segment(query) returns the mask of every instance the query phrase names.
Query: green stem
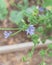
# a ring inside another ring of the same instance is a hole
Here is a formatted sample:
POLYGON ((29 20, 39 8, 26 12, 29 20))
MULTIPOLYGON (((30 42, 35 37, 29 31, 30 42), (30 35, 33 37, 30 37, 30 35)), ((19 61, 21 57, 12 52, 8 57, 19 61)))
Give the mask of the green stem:
POLYGON ((13 36, 17 34, 23 30, 20 30, 10 35, 11 36, 13 36))
POLYGON ((0 28, 0 30, 18 30, 18 28, 0 28))
POLYGON ((33 47, 31 51, 31 52, 28 53, 28 57, 31 58, 32 57, 34 53, 35 47, 33 47), (30 55, 29 56, 29 54, 30 54, 30 55))

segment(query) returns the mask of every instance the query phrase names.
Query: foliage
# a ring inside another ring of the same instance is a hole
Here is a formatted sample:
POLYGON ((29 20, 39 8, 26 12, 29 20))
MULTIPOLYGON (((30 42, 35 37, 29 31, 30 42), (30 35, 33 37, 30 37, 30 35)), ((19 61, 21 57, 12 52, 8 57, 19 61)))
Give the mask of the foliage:
POLYGON ((44 0, 43 5, 44 7, 48 6, 52 6, 52 0, 44 0))
POLYGON ((21 31, 24 31, 24 28, 25 28, 25 31, 29 25, 26 24, 26 21, 24 21, 24 18, 27 17, 33 12, 34 8, 36 8, 35 6, 30 7, 28 6, 28 0, 24 0, 24 5, 21 4, 18 4, 16 5, 16 4, 14 3, 16 7, 20 8, 20 10, 17 11, 17 10, 14 10, 10 12, 10 20, 14 23, 21 29, 21 31), (23 8, 21 8, 19 6, 22 6, 23 8), (22 30, 21 28, 23 28, 22 30), (17 5, 19 5, 17 6, 17 5), (22 27, 20 28, 20 27, 22 27), (26 28, 25 27, 26 27, 26 28))
POLYGON ((0 0, 0 20, 4 20, 6 17, 8 12, 7 7, 7 6, 4 0, 0 0))
POLYGON ((48 65, 44 62, 42 62, 38 65, 48 65))
POLYGON ((23 18, 23 11, 20 12, 16 11, 11 11, 10 16, 10 20, 13 22, 17 24, 20 23, 23 18))
MULTIPOLYGON (((29 34, 29 36, 33 42, 34 44, 34 46, 32 50, 28 55, 30 57, 32 57, 33 53, 34 53, 35 47, 38 43, 39 45, 39 37, 43 43, 47 40, 45 39, 52 39, 52 10, 45 9, 47 8, 45 7, 49 5, 49 3, 48 3, 49 1, 51 6, 52 4, 51 2, 52 0, 48 1, 50 0, 45 0, 45 2, 46 3, 41 4, 40 1, 41 0, 37 0, 39 1, 37 3, 42 5, 41 7, 38 6, 38 8, 35 6, 34 5, 30 7, 29 4, 28 0, 23 0, 23 4, 15 4, 14 1, 11 0, 10 2, 12 6, 16 7, 18 9, 16 10, 12 10, 10 13, 10 17, 9 18, 11 22, 16 24, 17 25, 17 29, 14 29, 18 31, 16 32, 13 34, 12 35, 11 33, 5 31, 4 35, 7 36, 4 38, 8 38, 10 35, 11 34, 12 37, 13 36, 17 34, 22 31, 26 32, 27 37, 29 34), (45 4, 44 7, 43 4, 44 4, 45 4)), ((3 1, 5 0, 1 0, 0 3, 0 20, 4 20, 6 17, 8 10, 7 12, 7 7, 5 2, 3 1)), ((43 50, 43 49, 39 52, 40 54, 43 59, 43 62, 39 65, 46 65, 46 62, 45 64, 44 59, 46 54, 51 57, 52 57, 52 42, 49 46, 48 44, 48 49, 47 50, 43 50)), ((23 57, 23 61, 26 61, 27 60, 26 57, 23 57)), ((13 30, 11 27, 10 31, 12 29, 13 30)), ((9 29, 10 28, 6 29, 9 30, 9 29)), ((1 31, 1 27, 0 29, 1 31)))
POLYGON ((25 18, 23 17, 29 16, 32 12, 34 10, 34 6, 31 7, 24 10, 23 8, 21 11, 14 10, 16 11, 11 11, 10 16, 10 20, 16 24, 18 25, 18 22, 19 24, 22 20, 23 19, 25 18), (28 12, 29 12, 29 13, 28 14, 28 12))
POLYGON ((52 49, 52 44, 49 44, 48 47, 50 49, 52 49))
POLYGON ((43 61, 39 64, 42 65, 47 65, 44 61, 46 55, 48 55, 48 57, 52 57, 52 43, 50 43, 49 45, 48 43, 48 48, 45 50, 41 49, 43 50, 40 50, 40 56, 42 56, 43 61))
POLYGON ((40 54, 43 58, 45 55, 46 51, 42 49, 40 52, 40 54))
POLYGON ((38 41, 39 37, 36 33, 35 35, 32 35, 31 38, 35 46, 36 45, 39 43, 39 39, 38 41))
POLYGON ((44 7, 51 6, 52 6, 52 0, 37 0, 37 5, 40 5, 44 7))
MULTIPOLYGON (((44 62, 42 62, 38 65, 48 65, 44 62)), ((51 63, 50 65, 52 65, 51 63)))
POLYGON ((22 59, 23 62, 28 60, 27 59, 25 56, 24 56, 22 59))
POLYGON ((52 57, 52 43, 48 45, 48 49, 50 49, 48 52, 48 56, 51 57, 52 57))

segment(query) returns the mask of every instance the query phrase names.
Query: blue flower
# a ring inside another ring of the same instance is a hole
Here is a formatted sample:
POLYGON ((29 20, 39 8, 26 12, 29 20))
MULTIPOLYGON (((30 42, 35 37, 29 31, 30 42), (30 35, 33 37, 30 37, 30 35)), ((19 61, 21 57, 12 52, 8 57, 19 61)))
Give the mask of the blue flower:
POLYGON ((32 35, 35 33, 35 27, 32 25, 30 25, 26 31, 27 35, 29 34, 32 35))
POLYGON ((11 31, 7 32, 9 31, 4 31, 3 35, 4 33, 4 38, 8 38, 12 32, 11 31))
POLYGON ((44 8, 42 7, 37 6, 37 8, 40 12, 44 12, 44 8))
POLYGON ((40 12, 44 12, 44 8, 40 7, 39 6, 39 10, 40 12))

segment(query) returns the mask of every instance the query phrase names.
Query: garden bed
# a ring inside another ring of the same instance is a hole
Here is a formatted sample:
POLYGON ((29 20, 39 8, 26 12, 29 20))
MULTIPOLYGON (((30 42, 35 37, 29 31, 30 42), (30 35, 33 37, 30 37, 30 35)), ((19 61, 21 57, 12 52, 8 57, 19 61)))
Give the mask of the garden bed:
MULTIPOLYGON (((21 52, 10 53, 6 54, 0 54, 0 64, 3 65, 10 65, 8 64, 13 65, 39 65, 41 63, 42 59, 42 58, 39 53, 40 50, 42 49, 46 50, 44 49, 47 49, 45 46, 43 47, 40 48, 40 47, 36 49, 33 55, 33 57, 28 60, 24 62, 23 62, 22 58, 24 57, 22 56, 27 56, 28 58, 28 52, 30 51, 26 50, 21 52)), ((46 54, 44 61, 48 64, 46 65, 50 65, 52 62, 52 58, 47 56, 46 54)))
MULTIPOLYGON (((14 4, 12 0, 5 0, 5 1, 7 5, 8 14, 7 15, 5 19, 3 20, 2 20, 2 16, 1 18, 2 22, 1 20, 0 23, 0 65, 39 65, 42 61, 46 62, 44 63, 42 65, 46 65, 46 64, 45 63, 47 63, 47 65, 52 65, 50 64, 52 64, 52 55, 51 57, 49 56, 48 55, 46 52, 45 57, 43 60, 42 58, 40 54, 40 51, 43 50, 43 54, 44 56, 44 51, 48 49, 48 45, 49 44, 51 43, 52 46, 52 42, 52 41, 48 40, 50 41, 45 42, 45 41, 46 38, 46 41, 50 34, 51 38, 52 36, 52 31, 51 27, 52 23, 50 23, 50 26, 49 24, 50 20, 49 19, 48 26, 47 26, 47 23, 44 22, 44 24, 46 24, 46 25, 42 25, 41 25, 42 23, 41 18, 40 16, 40 22, 41 20, 40 24, 41 23, 40 25, 36 23, 37 22, 38 20, 37 13, 38 13, 39 16, 43 14, 44 13, 45 15, 45 12, 42 12, 43 11, 42 8, 40 8, 41 12, 39 12, 39 14, 37 10, 38 8, 39 7, 35 6, 34 10, 35 8, 35 14, 33 11, 33 16, 36 16, 37 17, 37 21, 36 20, 36 19, 33 21, 33 20, 31 22, 31 18, 34 19, 31 17, 30 16, 29 20, 27 19, 29 18, 24 17, 24 21, 22 18, 22 21, 23 22, 20 22, 21 20, 19 21, 20 23, 19 24, 17 23, 16 19, 16 15, 15 17, 11 16, 10 12, 11 14, 11 11, 16 11, 12 14, 13 16, 15 12, 18 10, 19 11, 18 12, 16 14, 19 12, 20 13, 22 11, 23 11, 24 14, 24 11, 23 10, 28 10, 28 9, 29 8, 25 9, 26 7, 24 9, 22 10, 20 10, 19 8, 19 10, 18 9, 16 5, 20 3, 21 4, 22 3, 24 7, 24 4, 22 0, 14 0, 15 4, 14 4), (19 28, 20 31, 20 27, 21 26, 22 26, 21 28, 24 29, 17 34, 16 35, 12 35, 14 33, 18 31, 18 26, 19 26, 19 28), (30 54, 28 53, 30 52, 32 51, 33 48, 35 45, 35 49, 33 50, 34 51, 32 56, 31 57, 31 53, 30 54), (29 21, 30 21, 30 25, 29 28, 26 28, 25 26, 29 25, 29 21), (43 32, 48 33, 42 36, 41 35, 43 34, 42 31, 43 31, 43 32), (41 42, 43 38, 45 39, 42 41, 46 43, 45 44, 41 44, 43 43, 41 42), (38 44, 39 41, 36 39, 39 39, 40 38, 41 39, 40 43, 38 44), (38 26, 40 26, 42 26, 39 29, 38 26), (45 29, 43 30, 45 31, 42 30, 42 27, 45 29), (36 28, 38 30, 33 30, 36 28), (32 36, 32 39, 31 39, 30 35, 31 36, 32 36), (20 25, 20 26, 18 25, 20 24, 22 24, 22 25, 20 25), (31 32, 31 28, 32 26, 32 30, 31 32), (29 33, 29 29, 30 27, 30 31, 29 33), (39 38, 38 37, 39 34, 40 36, 39 38), (39 30, 38 31, 38 32, 35 31, 39 30), (31 35, 32 33, 33 33, 33 35, 31 35), (28 57, 28 54, 30 55, 28 57), (25 19, 25 24, 24 22, 25 19), (23 27, 23 26, 24 24, 24 28, 23 27), (33 36, 34 35, 35 33, 35 36, 33 36), (44 37, 45 36, 46 36, 48 37, 44 37), (10 15, 11 17, 10 19, 10 15), (47 28, 47 32, 46 30, 47 28), (33 43, 34 41, 34 45, 33 43), (35 20, 36 21, 36 22, 35 21, 34 23, 35 20), (11 37, 10 35, 11 34, 11 37), (36 45, 37 44, 37 47, 36 45)), ((29 5, 28 3, 26 4, 30 7, 33 6, 31 5, 37 5, 37 1, 35 0, 29 0, 29 5)), ((51 51, 52 53, 52 48, 49 50, 48 51, 48 52, 51 51)), ((48 10, 48 16, 50 12, 49 11, 49 7, 48 10)), ((50 15, 50 18, 52 22, 51 16, 52 12, 50 15)), ((45 21, 47 21, 47 19, 45 16, 45 21)), ((43 2, 41 0, 39 1, 43 2)), ((30 10, 29 11, 30 13, 31 7, 30 10)), ((5 14, 7 12, 6 10, 5 14)), ((26 16, 28 17, 28 14, 26 16)), ((39 6, 41 6, 40 4, 39 6)), ((26 12, 27 14, 28 12, 26 12)), ((17 17, 18 19, 18 16, 17 17)))

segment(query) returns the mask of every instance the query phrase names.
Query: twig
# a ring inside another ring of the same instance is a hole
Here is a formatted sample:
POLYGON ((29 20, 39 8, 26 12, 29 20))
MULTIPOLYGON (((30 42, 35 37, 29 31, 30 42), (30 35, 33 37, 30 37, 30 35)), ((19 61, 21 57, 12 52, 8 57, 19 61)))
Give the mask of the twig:
MULTIPOLYGON (((17 44, 13 45, 1 46, 0 47, 0 54, 2 54, 7 53, 20 51, 32 49, 33 45, 34 46, 33 42, 27 42, 25 43, 17 44)), ((45 44, 38 43, 40 44, 35 46, 37 47, 35 48, 45 47, 50 43, 52 43, 52 41, 47 40, 45 43, 45 44)))

